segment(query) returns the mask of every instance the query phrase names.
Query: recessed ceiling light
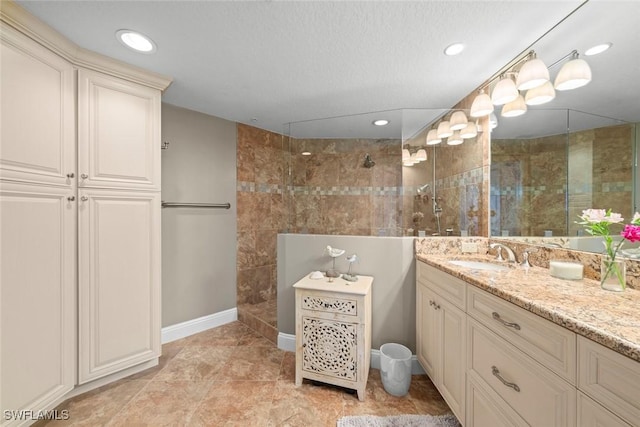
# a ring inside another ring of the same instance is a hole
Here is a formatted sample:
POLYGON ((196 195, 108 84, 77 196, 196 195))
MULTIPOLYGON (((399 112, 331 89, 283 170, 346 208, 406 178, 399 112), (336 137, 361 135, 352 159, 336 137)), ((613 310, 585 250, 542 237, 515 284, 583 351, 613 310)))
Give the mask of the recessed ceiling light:
POLYGON ((148 37, 138 32, 130 30, 123 29, 116 32, 116 37, 121 43, 130 48, 138 52, 148 54, 154 53, 156 50, 156 46, 154 42, 148 37))
POLYGON ((590 48, 586 50, 584 54, 587 56, 591 56, 596 55, 605 51, 609 49, 612 45, 610 42, 608 43, 599 44, 590 48))
POLYGON ((464 44, 460 43, 454 43, 446 47, 444 51, 445 55, 450 56, 454 56, 459 54, 463 51, 465 47, 464 44))
POLYGON ((379 119, 372 122, 372 123, 377 126, 384 126, 388 124, 389 124, 389 120, 383 119, 379 119))

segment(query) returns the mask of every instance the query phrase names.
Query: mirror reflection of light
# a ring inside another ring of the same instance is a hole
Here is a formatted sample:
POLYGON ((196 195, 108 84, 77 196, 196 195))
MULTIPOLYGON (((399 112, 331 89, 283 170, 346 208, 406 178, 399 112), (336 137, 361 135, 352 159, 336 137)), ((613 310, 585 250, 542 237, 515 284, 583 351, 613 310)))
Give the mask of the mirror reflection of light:
POLYGON ((599 44, 592 47, 586 50, 584 54, 587 56, 591 56, 596 55, 605 51, 609 49, 612 45, 613 44, 609 42, 607 43, 599 44))

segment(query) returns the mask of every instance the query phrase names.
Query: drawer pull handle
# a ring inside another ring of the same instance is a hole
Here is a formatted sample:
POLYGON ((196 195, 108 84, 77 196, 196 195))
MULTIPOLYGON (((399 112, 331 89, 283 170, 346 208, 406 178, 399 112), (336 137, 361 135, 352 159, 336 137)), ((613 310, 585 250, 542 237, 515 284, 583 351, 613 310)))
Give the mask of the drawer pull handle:
POLYGON ((501 323, 506 327, 510 327, 516 329, 514 330, 519 330, 521 329, 520 325, 516 323, 512 323, 504 321, 497 312, 493 312, 492 315, 493 319, 494 319, 501 323))
POLYGON ((518 385, 514 383, 508 382, 500 375, 500 372, 496 366, 492 366, 492 374, 500 380, 504 385, 513 389, 517 392, 520 392, 520 389, 518 385))

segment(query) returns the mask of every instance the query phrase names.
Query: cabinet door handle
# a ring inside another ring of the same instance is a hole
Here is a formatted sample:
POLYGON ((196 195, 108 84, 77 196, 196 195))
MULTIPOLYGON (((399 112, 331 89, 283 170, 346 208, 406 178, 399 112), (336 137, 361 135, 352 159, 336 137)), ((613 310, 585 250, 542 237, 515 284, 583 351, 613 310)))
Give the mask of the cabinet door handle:
POLYGON ((83 174, 80 175, 83 180, 88 178, 88 175, 83 173, 83 174))
POLYGON ((70 196, 66 198, 68 199, 67 200, 71 202, 74 201, 75 201, 75 196, 70 196))
POLYGON ((75 176, 75 175, 72 171, 71 173, 67 173, 66 176, 68 178, 74 178, 75 176))
POLYGON ((81 196, 80 200, 83 201, 87 201, 89 198, 86 196, 81 196))
POLYGON ((494 320, 498 321, 506 327, 508 327, 512 328, 516 330, 520 330, 521 329, 520 325, 516 323, 512 323, 504 321, 497 312, 492 312, 492 316, 494 320))
POLYGON ((504 385, 513 389, 517 392, 520 392, 520 388, 517 384, 506 381, 500 374, 500 372, 496 366, 492 366, 492 374, 500 380, 504 385))

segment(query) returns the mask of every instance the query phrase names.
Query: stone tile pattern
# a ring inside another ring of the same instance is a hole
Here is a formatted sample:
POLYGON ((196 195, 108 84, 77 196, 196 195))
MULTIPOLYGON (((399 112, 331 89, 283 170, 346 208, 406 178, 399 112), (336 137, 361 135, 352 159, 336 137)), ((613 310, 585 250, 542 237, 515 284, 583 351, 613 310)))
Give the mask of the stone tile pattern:
POLYGON ((291 197, 291 211, 290 232, 299 233, 341 235, 374 235, 397 236, 402 235, 401 200, 402 183, 401 142, 395 139, 291 139, 291 178, 286 185, 291 197), (366 153, 377 163, 371 169, 363 166, 366 153), (311 152, 309 156, 301 155, 305 151, 311 152))
POLYGON ((576 235, 580 227, 573 222, 584 209, 592 208, 611 209, 631 219, 633 189, 632 176, 634 125, 626 124, 576 132, 566 135, 556 135, 538 138, 511 140, 492 140, 491 206, 493 210, 491 220, 491 235, 500 235, 502 230, 508 230, 510 235, 525 236, 542 236, 545 230, 551 230, 554 235, 576 235), (568 215, 565 214, 565 193, 569 199, 568 215))
POLYGON ((237 128, 237 272, 237 297, 238 317, 275 343, 277 339, 276 316, 276 254, 277 234, 287 229, 288 213, 288 200, 281 188, 285 179, 285 163, 289 144, 287 139, 281 135, 238 123, 237 128))
POLYGON ((65 401, 58 409, 68 409, 70 420, 51 422, 47 425, 82 426, 289 426, 295 427, 334 426, 341 416, 365 414, 384 415, 409 414, 423 414, 438 415, 451 412, 427 376, 413 376, 408 396, 395 398, 384 391, 378 370, 370 370, 365 402, 359 402, 354 392, 337 387, 305 381, 301 387, 295 387, 295 353, 280 351, 270 342, 240 322, 233 322, 163 346, 163 353, 159 366, 65 401))
MULTIPOLYGON (((549 275, 548 266, 549 259, 565 259, 578 261, 585 265, 585 274, 593 275, 595 264, 599 272, 599 262, 587 260, 600 258, 598 254, 538 247, 539 251, 531 254, 532 267, 527 270, 515 265, 507 271, 486 271, 472 270, 456 266, 446 261, 453 259, 469 259, 490 261, 495 258, 495 252, 486 246, 492 239, 481 245, 478 237, 479 253, 472 255, 461 255, 461 242, 466 239, 446 238, 416 239, 416 258, 440 269, 557 324, 599 343, 635 360, 640 361, 640 291, 629 286, 625 292, 619 293, 602 290, 598 281, 587 278, 576 281, 558 279, 549 275)), ((519 260, 522 250, 529 245, 508 240, 503 242, 514 249, 519 260)), ((639 261, 627 261, 633 264, 633 276, 637 281, 639 261)))

